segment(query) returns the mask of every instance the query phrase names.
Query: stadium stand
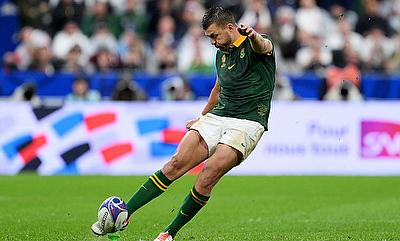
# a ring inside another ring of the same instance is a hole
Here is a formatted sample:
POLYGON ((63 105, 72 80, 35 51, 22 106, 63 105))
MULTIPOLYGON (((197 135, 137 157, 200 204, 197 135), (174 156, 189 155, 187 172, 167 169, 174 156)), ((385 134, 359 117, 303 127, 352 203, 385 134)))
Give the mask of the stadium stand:
POLYGON ((261 0, 239 1, 225 6, 223 1, 209 1, 189 0, 185 1, 165 0, 160 1, 144 0, 100 1, 80 0, 66 1, 58 0, 29 2, 2 0, 0 4, 0 24, 8 28, 0 28, 1 43, 0 48, 0 97, 5 99, 24 83, 34 84, 40 97, 55 97, 62 99, 71 92, 72 83, 77 76, 87 76, 90 88, 99 91, 103 99, 110 99, 123 72, 131 72, 132 81, 145 92, 149 99, 163 99, 163 82, 173 76, 182 76, 196 99, 202 99, 207 97, 215 82, 215 76, 211 59, 203 56, 213 55, 208 39, 199 35, 198 28, 193 28, 200 20, 205 8, 215 5, 221 5, 231 9, 239 21, 252 25, 257 31, 270 34, 275 41, 278 73, 288 78, 290 85, 281 85, 295 93, 293 99, 322 100, 327 90, 326 72, 329 67, 342 68, 349 63, 361 72, 360 83, 357 87, 365 100, 388 99, 400 99, 400 26, 399 22, 400 6, 399 1, 386 0, 348 1, 288 1, 261 0), (36 9, 40 14, 34 16, 28 14, 27 9, 36 9), (65 49, 60 48, 60 39, 54 41, 56 36, 65 36, 62 40, 65 49), (310 16, 314 16, 319 24, 309 24, 310 16), (64 14, 66 9, 74 9, 73 15, 64 14), (335 57, 338 52, 343 58, 335 62, 335 57), (89 21, 92 31, 87 33, 89 21), (68 28, 73 22, 74 28, 68 28), (181 54, 186 49, 192 50, 181 54))

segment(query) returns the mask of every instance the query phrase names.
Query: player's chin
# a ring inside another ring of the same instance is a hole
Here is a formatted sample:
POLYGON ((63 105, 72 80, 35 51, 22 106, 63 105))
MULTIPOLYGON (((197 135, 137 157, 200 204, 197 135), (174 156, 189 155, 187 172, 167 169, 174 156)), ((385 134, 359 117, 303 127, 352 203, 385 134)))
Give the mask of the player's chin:
POLYGON ((219 50, 224 51, 228 49, 224 46, 214 46, 217 47, 219 50))

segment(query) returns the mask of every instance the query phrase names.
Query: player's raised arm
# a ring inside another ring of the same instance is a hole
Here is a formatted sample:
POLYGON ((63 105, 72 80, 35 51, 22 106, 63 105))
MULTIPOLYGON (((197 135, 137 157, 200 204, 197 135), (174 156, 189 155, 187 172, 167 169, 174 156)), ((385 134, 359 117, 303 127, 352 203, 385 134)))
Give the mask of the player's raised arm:
POLYGON ((207 114, 210 110, 212 110, 215 105, 217 104, 219 96, 221 89, 218 79, 216 79, 216 82, 209 96, 208 101, 202 112, 202 116, 203 115, 207 114))
POLYGON ((273 45, 271 41, 262 37, 262 36, 251 27, 246 25, 241 24, 238 28, 237 27, 239 33, 244 36, 248 36, 252 48, 256 53, 261 54, 271 54, 273 50, 273 45))
MULTIPOLYGON (((218 79, 217 79, 215 84, 209 96, 208 101, 201 114, 203 115, 207 114, 210 110, 212 110, 215 105, 217 104, 220 92, 220 85, 218 79)), ((199 120, 199 117, 188 121, 186 125, 186 128, 189 129, 195 122, 199 120)))

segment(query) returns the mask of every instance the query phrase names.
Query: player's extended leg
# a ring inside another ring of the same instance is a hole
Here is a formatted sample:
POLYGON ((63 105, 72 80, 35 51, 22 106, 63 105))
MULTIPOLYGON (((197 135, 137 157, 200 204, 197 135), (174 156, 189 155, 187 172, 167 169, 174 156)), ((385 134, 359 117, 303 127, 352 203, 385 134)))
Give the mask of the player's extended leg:
MULTIPOLYGON (((151 175, 145 183, 138 189, 127 203, 128 211, 129 216, 141 207, 164 192, 172 182, 181 176, 189 170, 200 163, 208 157, 208 146, 198 132, 194 130, 190 130, 186 134, 179 145, 176 152, 169 162, 167 162, 163 168, 151 175)), ((98 235, 103 235, 107 233, 100 228, 99 222, 98 221, 93 224, 91 228, 94 233, 98 235)))
MULTIPOLYGON (((199 210, 207 203, 212 189, 224 174, 225 174, 239 163, 242 158, 242 154, 234 148, 224 144, 218 144, 215 152, 207 161, 203 169, 198 176, 198 177, 194 186, 187 197, 185 198, 183 203, 174 220, 165 228, 164 233, 161 233, 160 236, 168 234, 173 237, 174 237, 181 228, 194 217, 199 210)), ((169 240, 159 238, 155 240, 169 240)), ((172 241, 172 238, 168 239, 172 241)))
POLYGON ((173 181, 180 177, 192 168, 200 163, 208 157, 208 147, 198 132, 190 129, 184 137, 178 147, 176 152, 173 156, 170 161, 166 163, 162 169, 154 173, 137 191, 127 203, 129 216, 141 207, 164 192, 173 181))

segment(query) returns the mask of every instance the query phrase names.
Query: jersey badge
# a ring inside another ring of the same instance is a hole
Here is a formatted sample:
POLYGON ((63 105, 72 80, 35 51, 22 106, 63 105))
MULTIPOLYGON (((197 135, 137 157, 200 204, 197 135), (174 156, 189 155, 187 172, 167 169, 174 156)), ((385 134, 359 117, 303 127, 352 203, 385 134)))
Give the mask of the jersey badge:
POLYGON ((245 51, 243 47, 240 52, 240 58, 244 58, 245 56, 245 51))
POLYGON ((225 54, 224 54, 221 59, 222 62, 221 67, 222 68, 224 68, 226 65, 226 58, 225 54))

